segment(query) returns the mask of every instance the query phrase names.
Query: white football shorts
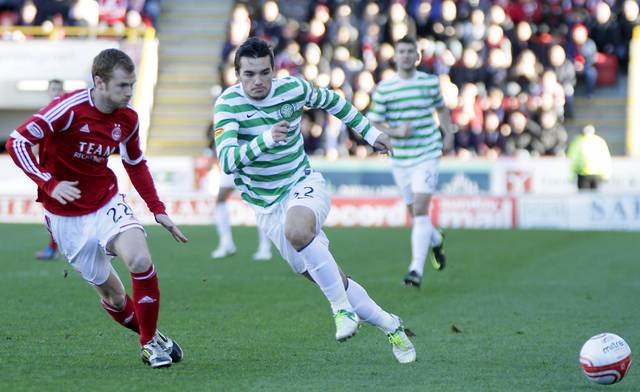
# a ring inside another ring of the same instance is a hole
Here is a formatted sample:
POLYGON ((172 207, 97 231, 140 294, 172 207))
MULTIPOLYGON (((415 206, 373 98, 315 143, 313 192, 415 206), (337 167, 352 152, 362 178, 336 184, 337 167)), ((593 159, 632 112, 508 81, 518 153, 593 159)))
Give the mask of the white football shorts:
POLYGON ((143 226, 139 223, 132 210, 125 201, 124 195, 116 194, 108 203, 95 212, 80 216, 64 216, 53 214, 45 210, 45 220, 48 228, 58 246, 61 253, 66 259, 82 276, 85 280, 94 285, 101 285, 108 279, 111 269, 110 262, 115 255, 107 251, 106 247, 113 238, 120 233, 133 228, 143 230, 143 226))
POLYGON ((284 198, 270 213, 264 214, 256 213, 257 225, 264 231, 279 251, 281 255, 288 263, 295 273, 304 273, 307 269, 304 258, 291 245, 287 240, 284 233, 284 227, 287 211, 294 206, 304 206, 312 210, 316 217, 316 239, 324 242, 328 245, 329 241, 326 235, 321 229, 329 213, 331 204, 330 198, 326 188, 325 181, 322 175, 317 172, 313 172, 295 186, 291 191, 288 197, 284 198))
POLYGON ((423 162, 415 166, 409 167, 392 167, 392 172, 394 180, 400 189, 401 194, 406 204, 413 204, 415 193, 432 194, 435 192, 438 181, 438 159, 432 159, 423 162))
POLYGON ((220 178, 219 187, 222 188, 234 188, 235 186, 234 181, 234 177, 232 174, 228 174, 226 173, 222 170, 220 170, 220 178))

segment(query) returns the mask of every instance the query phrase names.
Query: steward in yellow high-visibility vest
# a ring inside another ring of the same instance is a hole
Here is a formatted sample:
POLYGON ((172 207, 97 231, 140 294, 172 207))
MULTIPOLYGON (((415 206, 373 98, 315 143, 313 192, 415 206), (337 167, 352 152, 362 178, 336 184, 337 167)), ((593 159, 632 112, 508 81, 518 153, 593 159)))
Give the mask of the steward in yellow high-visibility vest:
POLYGON ((612 166, 610 153, 606 141, 595 133, 595 129, 592 124, 584 127, 582 134, 578 136, 573 140, 568 149, 567 155, 570 160, 570 179, 573 180, 577 174, 578 180, 578 189, 597 189, 602 180, 607 180, 611 175, 612 166))

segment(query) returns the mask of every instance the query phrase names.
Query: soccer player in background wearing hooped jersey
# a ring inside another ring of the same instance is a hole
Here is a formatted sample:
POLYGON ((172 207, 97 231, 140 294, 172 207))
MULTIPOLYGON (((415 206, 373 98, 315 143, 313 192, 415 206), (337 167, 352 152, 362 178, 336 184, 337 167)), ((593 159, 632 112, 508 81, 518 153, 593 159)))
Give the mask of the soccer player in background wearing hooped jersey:
POLYGON ((240 190, 243 199, 255 210, 259 227, 264 230, 293 270, 317 284, 331 305, 336 328, 336 340, 343 341, 355 335, 361 319, 380 328, 388 337, 397 360, 402 363, 413 362, 416 357, 415 350, 399 317, 383 310, 369 296, 363 287, 343 273, 329 250, 329 240, 321 228, 330 210, 330 200, 322 175, 312 170, 304 150, 300 124, 303 107, 323 109, 339 118, 381 152, 391 151, 388 137, 370 125, 368 120, 349 103, 331 90, 315 87, 307 81, 293 77, 274 79, 274 54, 264 40, 253 37, 243 43, 236 51, 234 64, 240 83, 226 89, 217 99, 214 110, 214 130, 219 164, 224 172, 233 174, 235 186, 240 190))
POLYGON ((97 290, 103 307, 119 324, 134 331, 140 335, 142 361, 154 368, 166 367, 182 359, 182 351, 177 343, 157 331, 160 294, 156 272, 148 249, 144 230, 118 190, 116 176, 107 166, 107 158, 119 147, 124 166, 133 184, 158 222, 170 232, 176 241, 184 242, 188 241, 165 212, 165 206, 159 199, 150 173, 139 145, 138 115, 128 103, 132 97, 135 80, 135 65, 128 55, 118 49, 105 49, 94 58, 92 68, 93 88, 62 94, 11 133, 6 147, 15 162, 38 186, 37 195, 44 208, 46 225, 66 260, 97 290), (111 262, 114 256, 121 258, 132 275, 133 300, 127 293, 111 262), (39 145, 38 160, 30 148, 39 145))
MULTIPOLYGON (((56 258, 57 252, 57 244, 49 232, 50 240, 48 246, 42 250, 36 253, 36 258, 39 259, 51 260, 56 258)), ((64 93, 64 85, 62 80, 58 79, 52 79, 48 81, 48 86, 47 93, 50 100, 52 100, 64 93)))
POLYGON ((445 107, 441 96, 437 77, 417 70, 416 65, 419 58, 416 41, 409 37, 404 37, 395 43, 394 61, 396 68, 396 76, 379 83, 374 92, 367 116, 372 123, 390 137, 394 152, 391 158, 393 178, 400 189, 411 216, 413 225, 411 237, 412 258, 408 273, 402 278, 405 285, 419 287, 421 283, 425 261, 432 246, 431 263, 437 271, 445 268, 445 258, 443 246, 444 237, 441 231, 434 228, 428 213, 430 199, 436 188, 438 177, 438 161, 442 154, 442 135, 434 118, 436 113, 441 127, 444 132, 450 132, 452 128, 449 110, 445 107))

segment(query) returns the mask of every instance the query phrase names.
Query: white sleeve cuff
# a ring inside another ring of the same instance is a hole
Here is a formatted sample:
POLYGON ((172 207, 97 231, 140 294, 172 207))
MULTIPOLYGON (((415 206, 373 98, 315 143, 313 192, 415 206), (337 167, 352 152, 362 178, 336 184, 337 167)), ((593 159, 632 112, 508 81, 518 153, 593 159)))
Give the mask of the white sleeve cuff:
POLYGON ((273 139, 272 132, 270 129, 262 134, 263 138, 263 140, 267 148, 270 148, 274 146, 275 144, 274 140, 273 139))
POLYGON ((364 138, 367 143, 372 146, 374 145, 377 139, 382 133, 381 131, 376 128, 372 126, 369 130, 364 138))

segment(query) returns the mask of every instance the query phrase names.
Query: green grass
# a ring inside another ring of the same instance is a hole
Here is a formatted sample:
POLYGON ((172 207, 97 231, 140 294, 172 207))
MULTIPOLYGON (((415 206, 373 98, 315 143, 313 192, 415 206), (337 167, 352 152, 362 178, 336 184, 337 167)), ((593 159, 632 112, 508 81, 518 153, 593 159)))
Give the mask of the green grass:
MULTIPOLYGON (((344 344, 336 343, 330 309, 320 291, 305 279, 295 275, 279 257, 265 263, 250 260, 257 245, 256 228, 233 228, 238 254, 222 261, 212 261, 208 255, 217 243, 214 227, 183 227, 191 242, 177 245, 159 226, 148 226, 150 248, 159 273, 162 301, 159 325, 162 331, 179 341, 185 352, 184 362, 167 369, 153 370, 141 364, 136 335, 114 323, 101 307, 94 291, 61 259, 51 262, 33 260, 33 253, 48 240, 42 225, 0 225, 0 296, 3 305, 0 320, 0 391, 451 391, 598 391, 604 388, 586 379, 579 368, 578 353, 586 338, 603 331, 614 332, 625 338, 633 350, 640 347, 640 314, 637 307, 640 294, 640 243, 637 232, 603 232, 447 230, 448 269, 438 273, 427 265, 422 289, 416 290, 399 285, 410 259, 409 229, 327 228, 334 255, 345 272, 352 275, 382 307, 401 316, 418 335, 413 341, 418 351, 418 363, 398 365, 383 334, 376 328, 364 325, 357 336, 344 344), (452 324, 463 332, 453 332, 452 324)), ((633 391, 640 390, 640 369, 633 365, 623 382, 606 390, 633 391)), ((128 289, 131 279, 119 260, 113 261, 128 289)))

